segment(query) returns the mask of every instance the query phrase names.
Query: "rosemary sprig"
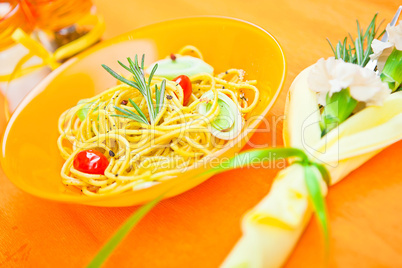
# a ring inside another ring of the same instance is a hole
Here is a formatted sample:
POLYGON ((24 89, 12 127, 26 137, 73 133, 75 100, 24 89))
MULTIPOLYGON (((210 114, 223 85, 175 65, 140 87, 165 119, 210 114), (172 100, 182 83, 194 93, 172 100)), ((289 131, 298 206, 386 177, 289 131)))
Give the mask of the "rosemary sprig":
POLYGON ((118 114, 114 114, 110 116, 117 117, 119 117, 131 119, 141 123, 149 124, 149 123, 146 117, 137 105, 130 99, 129 99, 132 104, 134 103, 134 107, 137 111, 140 114, 135 114, 135 113, 125 108, 122 109, 122 108, 115 106, 114 107, 114 108, 122 113, 124 114, 122 115, 118 114))
MULTIPOLYGON (((339 41, 338 42, 335 48, 327 38, 327 40, 331 47, 336 59, 342 59, 343 61, 358 65, 365 67, 370 60, 369 55, 373 53, 371 46, 374 39, 379 39, 385 32, 385 30, 378 34, 380 25, 376 28, 376 19, 378 14, 375 14, 366 30, 361 29, 359 21, 357 19, 357 37, 355 41, 350 33, 349 36, 353 44, 353 48, 348 42, 348 37, 344 38, 343 42, 339 41)), ((358 102, 350 95, 349 89, 342 89, 341 91, 336 93, 331 96, 328 95, 326 99, 326 106, 322 109, 320 125, 322 131, 321 135, 323 136, 343 122, 350 116, 357 105, 358 102)))
MULTIPOLYGON (((158 67, 158 64, 155 64, 149 76, 148 81, 146 81, 144 69, 144 65, 145 55, 142 56, 141 66, 139 65, 137 56, 136 54, 134 62, 130 57, 127 58, 129 66, 128 66, 119 61, 118 62, 122 67, 128 71, 133 75, 134 81, 129 80, 118 74, 109 67, 102 63, 102 67, 114 77, 124 83, 139 90, 144 97, 146 101, 148 109, 151 124, 154 124, 158 114, 160 112, 164 102, 165 89, 166 85, 166 80, 162 81, 160 90, 155 84, 155 98, 156 102, 154 107, 150 85, 153 77, 158 67)), ((127 109, 122 109, 115 106, 114 108, 119 111, 123 113, 123 115, 112 115, 117 117, 129 118, 136 121, 144 123, 149 124, 148 120, 145 115, 138 106, 130 98, 130 102, 138 113, 138 115, 127 109)))
POLYGON ((327 40, 334 54, 336 59, 341 59, 347 62, 359 65, 363 67, 370 61, 369 55, 373 53, 371 46, 372 41, 375 39, 379 39, 385 32, 385 30, 378 34, 378 31, 381 24, 376 28, 376 19, 378 14, 375 14, 371 22, 364 32, 360 27, 359 21, 357 19, 357 37, 355 40, 349 33, 349 37, 352 41, 352 45, 348 44, 348 37, 344 38, 343 42, 339 41, 338 42, 335 48, 331 43, 327 37, 327 40))

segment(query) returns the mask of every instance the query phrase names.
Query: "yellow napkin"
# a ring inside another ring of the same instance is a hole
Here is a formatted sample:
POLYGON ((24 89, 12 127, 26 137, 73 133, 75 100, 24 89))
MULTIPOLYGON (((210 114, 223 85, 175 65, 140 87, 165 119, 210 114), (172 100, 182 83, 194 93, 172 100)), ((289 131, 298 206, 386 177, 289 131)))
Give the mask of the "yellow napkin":
MULTIPOLYGON (((296 77, 289 91, 285 111, 286 119, 283 132, 286 147, 294 147, 304 150, 313 161, 324 164, 331 176, 331 185, 338 182, 348 174, 386 147, 402 138, 402 91, 390 95, 382 106, 371 106, 366 108, 349 118, 338 127, 332 130, 322 138, 319 124, 320 116, 316 94, 309 89, 307 79, 311 68, 307 68, 296 77)), ((276 178, 269 193, 263 200, 244 216, 242 224, 243 235, 222 265, 222 267, 282 267, 300 237, 312 214, 312 206, 305 183, 303 167, 295 163, 280 172, 276 178)), ((321 192, 325 196, 327 192, 327 187, 317 169, 315 177, 320 178, 321 192)))

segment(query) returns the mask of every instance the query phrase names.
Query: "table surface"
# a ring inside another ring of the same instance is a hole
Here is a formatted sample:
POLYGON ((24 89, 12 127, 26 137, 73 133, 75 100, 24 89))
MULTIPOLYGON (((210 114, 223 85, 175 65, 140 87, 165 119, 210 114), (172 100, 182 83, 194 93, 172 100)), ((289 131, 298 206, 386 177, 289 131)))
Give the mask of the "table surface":
MULTIPOLYGON (((301 70, 317 61, 321 57, 332 56, 325 37, 334 42, 344 37, 347 32, 356 33, 355 21, 358 17, 363 26, 367 25, 375 13, 379 11, 379 19, 389 21, 398 7, 397 0, 315 0, 285 1, 231 0, 222 1, 212 0, 195 1, 191 0, 117 1, 95 0, 98 12, 104 15, 107 27, 104 37, 109 38, 147 24, 173 18, 201 15, 221 15, 243 19, 254 23, 268 30, 278 39, 284 49, 288 63, 288 73, 283 93, 267 118, 278 121, 277 129, 267 133, 256 133, 251 140, 258 144, 281 145, 281 124, 286 93, 292 81, 301 70)), ((232 171, 212 178, 198 187, 179 196, 163 201, 130 233, 107 262, 107 266, 136 267, 218 267, 241 235, 240 224, 241 216, 267 194, 278 169, 261 169, 232 171)), ((84 267, 118 227, 138 207, 126 208, 99 208, 58 203, 39 199, 21 191, 11 184, 0 169, 0 266, 13 267, 84 267)), ((399 168, 401 159, 402 141, 386 149, 330 189, 327 200, 331 232, 331 254, 329 260, 329 267, 402 267, 402 177, 399 168)), ((323 263, 322 238, 316 220, 311 220, 285 267, 321 267, 323 263)), ((0 114, 0 130, 4 129, 5 123, 3 114, 0 114)))

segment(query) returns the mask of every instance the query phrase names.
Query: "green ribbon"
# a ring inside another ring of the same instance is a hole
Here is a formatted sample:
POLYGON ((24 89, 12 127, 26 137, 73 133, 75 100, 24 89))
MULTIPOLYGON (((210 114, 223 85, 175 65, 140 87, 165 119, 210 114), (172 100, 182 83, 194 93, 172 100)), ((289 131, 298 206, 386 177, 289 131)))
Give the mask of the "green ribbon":
POLYGON ((92 268, 99 267, 104 263, 113 251, 131 230, 132 228, 136 226, 139 221, 154 207, 161 201, 164 195, 163 194, 139 208, 134 214, 130 216, 122 226, 116 232, 102 248, 88 266, 88 268, 92 268))
MULTIPOLYGON (((305 152, 299 149, 293 148, 274 148, 270 149, 264 149, 252 150, 241 153, 232 158, 227 162, 222 165, 213 168, 197 176, 214 175, 230 170, 243 167, 255 162, 255 159, 260 159, 261 164, 266 161, 281 160, 290 158, 294 161, 291 163, 301 165, 304 169, 304 174, 306 185, 313 207, 315 213, 323 230, 325 242, 326 252, 328 252, 329 246, 329 240, 328 223, 325 202, 315 170, 318 170, 325 182, 330 186, 330 176, 325 167, 321 164, 316 163, 310 160, 305 152)), ((102 248, 88 266, 89 268, 101 267, 106 260, 118 245, 125 237, 150 210, 160 202, 166 193, 165 193, 139 208, 135 213, 128 218, 125 222, 102 248)))

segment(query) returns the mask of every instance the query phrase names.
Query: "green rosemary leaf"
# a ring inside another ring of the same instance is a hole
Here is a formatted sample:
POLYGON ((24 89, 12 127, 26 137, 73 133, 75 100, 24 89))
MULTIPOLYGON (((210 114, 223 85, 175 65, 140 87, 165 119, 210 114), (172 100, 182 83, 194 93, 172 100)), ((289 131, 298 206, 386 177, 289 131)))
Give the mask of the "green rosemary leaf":
MULTIPOLYGON (((365 52, 363 60, 363 62, 369 61, 369 55, 371 54, 371 50, 367 49, 365 52)), ((367 41, 368 43, 372 43, 373 39, 373 36, 369 36, 367 41)))
POLYGON ((347 60, 344 61, 349 62, 355 62, 356 60, 356 56, 352 54, 353 49, 352 48, 350 44, 349 43, 348 56, 347 60))
POLYGON ((336 59, 341 59, 345 61, 350 63, 357 64, 363 67, 366 66, 369 61, 369 56, 372 52, 371 44, 374 39, 378 39, 383 35, 385 31, 379 33, 379 25, 376 29, 376 21, 377 15, 376 13, 366 30, 361 29, 359 21, 357 21, 357 37, 358 38, 354 39, 351 34, 344 38, 343 42, 338 41, 335 50, 330 41, 328 41, 330 45, 336 59), (352 45, 348 44, 348 37, 351 41, 352 45))
MULTIPOLYGON (((159 113, 160 109, 160 107, 158 107, 158 105, 160 97, 160 92, 156 90, 155 91, 156 106, 155 109, 155 119, 159 113)), ((149 76, 148 83, 148 88, 150 92, 150 85, 155 72, 156 72, 157 68, 158 68, 158 64, 155 64, 149 76)), ((156 85, 155 86, 157 89, 156 85)))
POLYGON ((159 100, 157 103, 158 109, 158 113, 162 108, 164 103, 165 95, 166 84, 166 80, 163 80, 161 84, 161 87, 159 91, 159 96, 158 100, 159 100))
POLYGON ((357 48, 356 50, 357 64, 360 65, 361 65, 361 60, 362 62, 361 58, 360 41, 359 43, 360 39, 358 37, 355 42, 355 47, 357 48))
POLYGON ((137 118, 136 118, 131 115, 123 115, 117 114, 113 114, 109 116, 114 117, 120 117, 130 119, 132 119, 136 121, 141 121, 142 123, 142 120, 137 120, 137 118))
POLYGON ((156 101, 156 105, 155 110, 156 108, 156 113, 158 114, 160 110, 159 104, 160 98, 161 97, 157 85, 155 85, 155 93, 156 101))
POLYGON ((326 38, 326 39, 330 46, 334 55, 336 55, 335 49, 334 48, 332 44, 328 38, 326 38))
POLYGON ((155 64, 149 76, 148 84, 150 85, 155 72, 156 72, 157 68, 158 68, 158 64, 155 64))
POLYGON ((361 53, 363 49, 362 44, 362 39, 360 25, 358 20, 356 21, 357 27, 357 33, 358 33, 357 37, 355 41, 355 45, 357 60, 358 65, 361 65, 362 59, 362 53, 361 53))
POLYGON ((127 59, 130 65, 131 71, 134 76, 135 81, 137 82, 140 87, 140 91, 144 96, 147 94, 146 85, 141 73, 138 66, 137 54, 135 57, 135 62, 133 62, 131 58, 128 57, 127 59))
POLYGON ((140 108, 133 100, 129 98, 129 101, 141 117, 148 123, 148 119, 147 118, 140 108))
POLYGON ((151 94, 151 91, 149 86, 147 86, 147 95, 144 97, 147 99, 147 103, 152 123, 154 122, 157 115, 157 113, 155 109, 151 94))
POLYGON ((144 68, 145 54, 143 54, 142 57, 141 64, 141 68, 144 73, 144 68))
POLYGON ((347 59, 347 49, 346 48, 347 38, 345 37, 343 44, 342 48, 343 46, 343 54, 342 58, 345 59, 347 59))
POLYGON ((120 66, 121 66, 128 71, 131 72, 131 71, 130 67, 126 66, 126 65, 119 61, 118 62, 120 66))
POLYGON ((137 115, 135 113, 126 108, 123 108, 126 112, 132 115, 137 115))
POLYGON ((133 112, 132 114, 132 112, 121 108, 116 106, 114 106, 114 108, 122 113, 127 115, 130 116, 134 114, 133 112))
MULTIPOLYGON (((160 108, 163 103, 164 98, 166 81, 164 80, 162 81, 162 85, 160 90, 155 91, 156 108, 154 105, 151 88, 150 87, 154 73, 155 73, 158 66, 157 64, 154 66, 147 83, 145 76, 144 66, 145 62, 145 55, 142 56, 141 63, 140 67, 137 54, 135 56, 134 62, 130 57, 127 58, 128 66, 119 61, 118 60, 119 65, 129 72, 133 75, 134 81, 131 81, 123 77, 115 72, 105 65, 102 65, 112 76, 121 81, 139 90, 139 91, 144 97, 147 104, 149 116, 151 124, 154 124, 156 118, 161 109, 160 108)), ((138 106, 131 100, 129 100, 138 113, 134 115, 142 119, 145 123, 149 124, 148 120, 145 115, 138 106)), ((128 116, 133 116, 132 114, 128 114, 124 113, 128 116)), ((121 110, 117 109, 118 110, 122 112, 121 110)), ((126 110, 130 112, 132 111, 126 110)))
POLYGON ((341 55, 341 44, 342 43, 338 42, 336 48, 336 52, 335 57, 336 59, 340 59, 342 58, 341 55))
POLYGON ((139 66, 138 63, 137 54, 135 57, 135 61, 131 61, 133 60, 130 58, 128 58, 128 60, 132 70, 132 74, 133 73, 135 77, 137 82, 140 84, 144 91, 145 93, 146 91, 146 86, 145 79, 142 72, 141 71, 139 66))
MULTIPOLYGON (((142 117, 138 115, 127 109, 123 109, 119 107, 115 106, 114 107, 114 108, 122 113, 129 118, 133 119, 133 120, 148 124, 149 124, 146 118, 145 119, 142 117)), ((120 116, 118 115, 112 115, 115 116, 120 116)))
POLYGON ((113 71, 112 69, 104 64, 102 64, 102 67, 114 77, 122 82, 135 88, 139 89, 134 82, 127 79, 113 71))
MULTIPOLYGON (((357 28, 358 37, 357 39, 361 40, 362 38, 360 24, 358 20, 356 20, 357 28)), ((368 32, 370 28, 370 25, 366 30, 366 32, 368 32)))
POLYGON ((371 35, 370 32, 371 31, 377 31, 379 30, 375 28, 375 22, 378 15, 378 13, 376 13, 370 23, 366 30, 365 35, 364 33, 364 38, 362 39, 366 38, 366 37, 371 35))

